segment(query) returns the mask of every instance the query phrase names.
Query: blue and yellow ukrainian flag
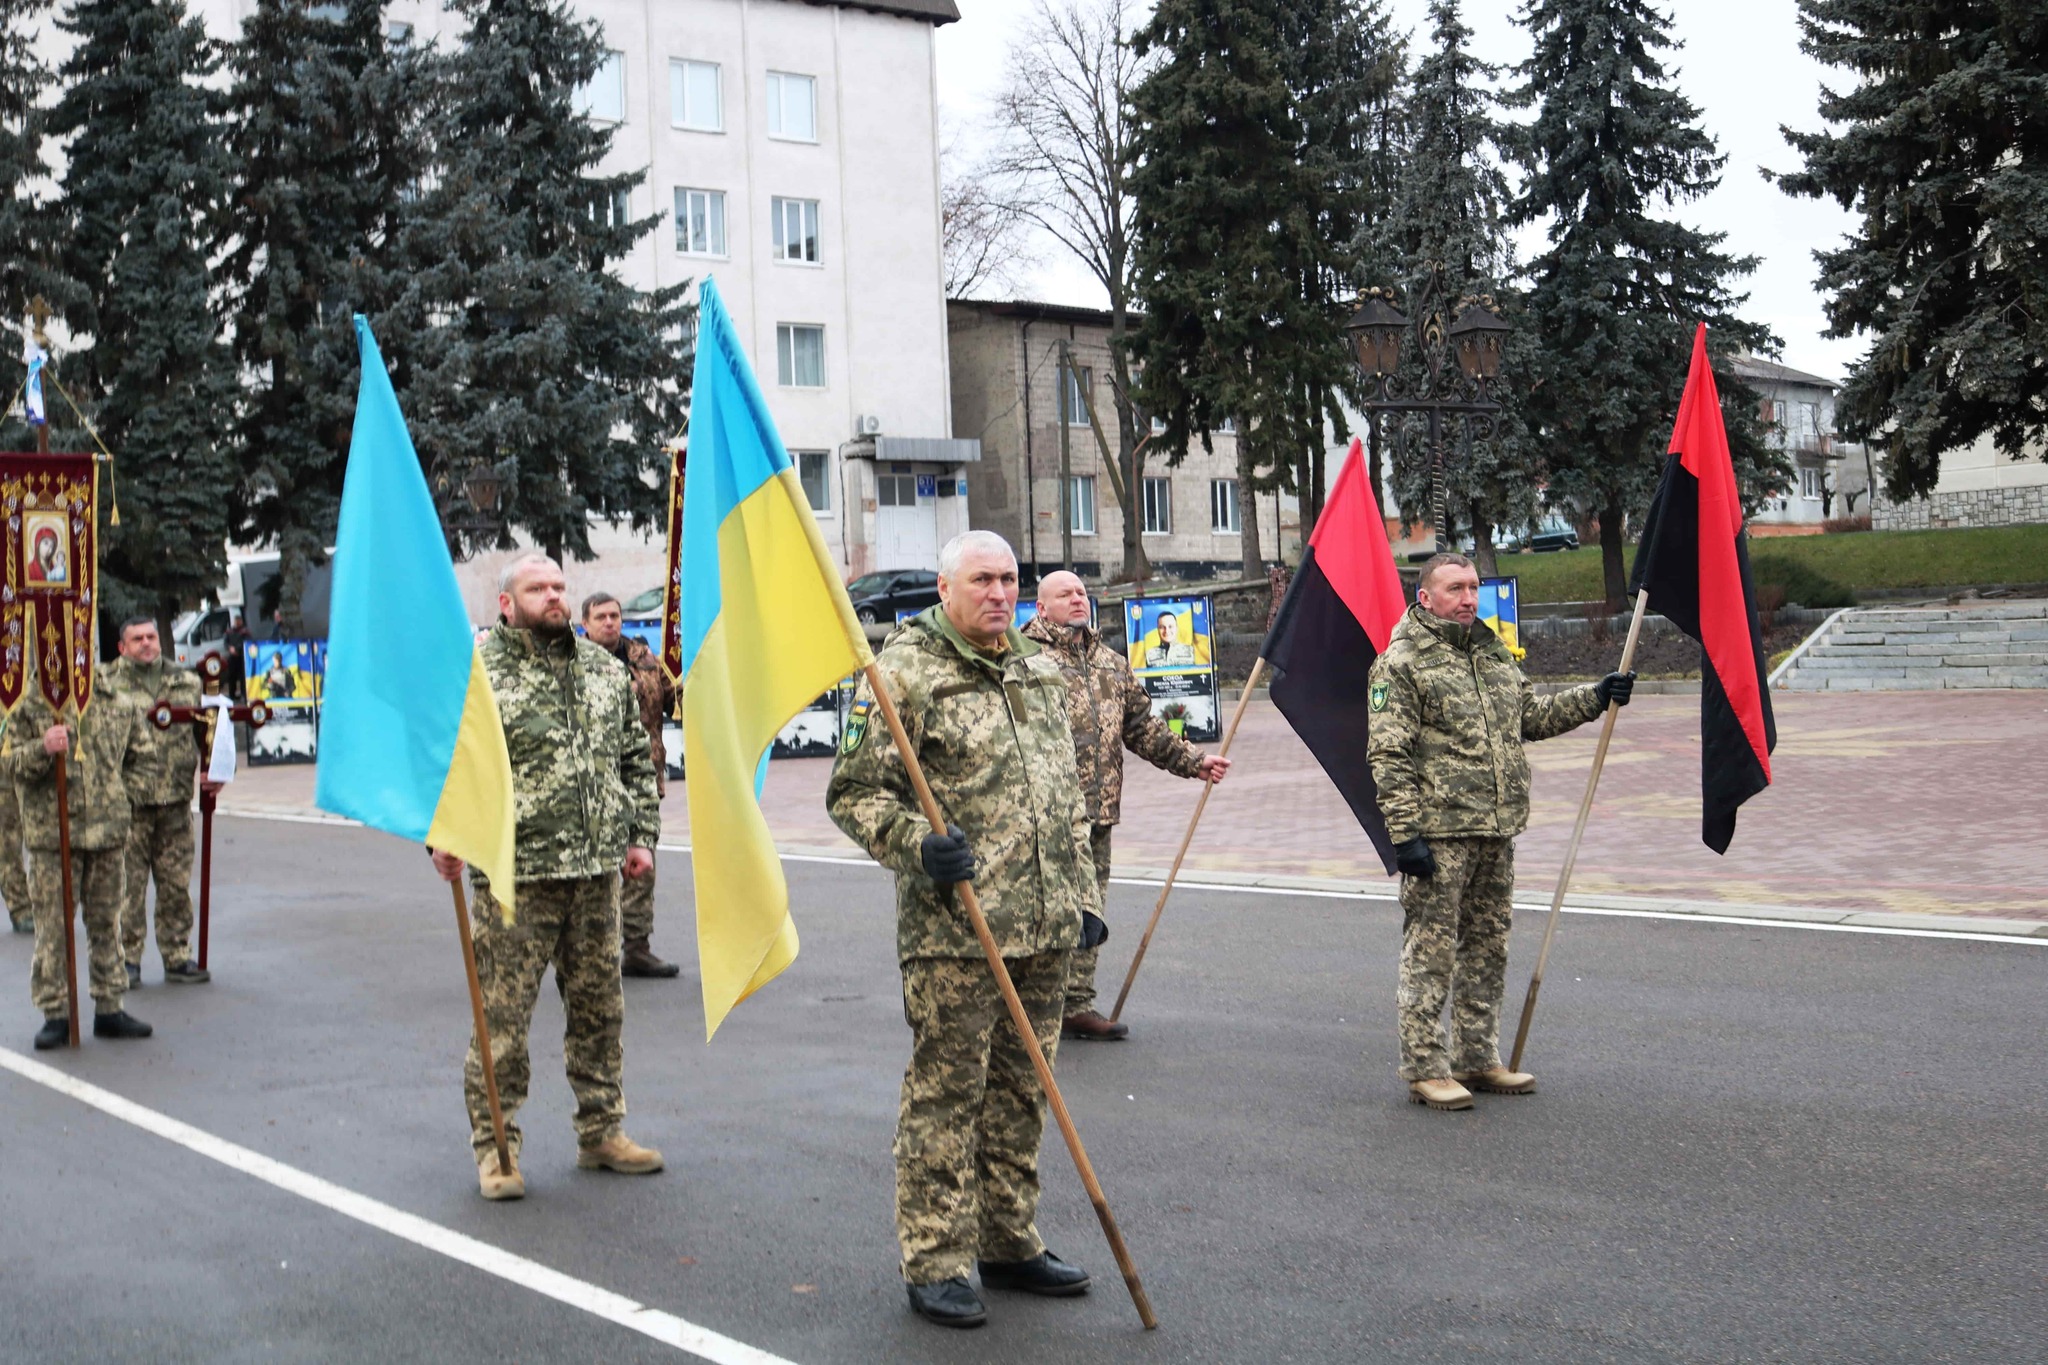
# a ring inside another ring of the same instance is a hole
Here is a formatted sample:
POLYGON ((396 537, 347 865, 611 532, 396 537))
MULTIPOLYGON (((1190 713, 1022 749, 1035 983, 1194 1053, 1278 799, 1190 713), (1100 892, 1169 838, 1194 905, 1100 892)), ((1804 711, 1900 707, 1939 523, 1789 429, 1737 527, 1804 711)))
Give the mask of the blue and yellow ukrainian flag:
POLYGON ((441 525, 375 339, 364 317, 356 316, 361 379, 339 520, 330 612, 329 659, 315 795, 319 808, 456 855, 485 872, 508 918, 513 911, 515 816, 510 764, 497 705, 478 654, 441 525))
POLYGON ((758 802, 765 757, 779 729, 838 680, 873 659, 718 291, 708 278, 701 287, 677 592, 686 769, 702 985, 708 1040, 732 1008, 786 968, 797 956, 798 944, 779 858, 758 802))

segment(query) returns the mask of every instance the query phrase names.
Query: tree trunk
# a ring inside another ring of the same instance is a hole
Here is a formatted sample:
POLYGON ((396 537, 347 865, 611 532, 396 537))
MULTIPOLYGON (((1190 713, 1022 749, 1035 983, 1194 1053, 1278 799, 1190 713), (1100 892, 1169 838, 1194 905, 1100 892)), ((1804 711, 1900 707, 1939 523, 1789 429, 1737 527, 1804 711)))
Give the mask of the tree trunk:
POLYGON ((1140 586, 1149 574, 1149 563, 1142 543, 1142 503, 1144 452, 1140 447, 1137 416, 1131 393, 1128 359, 1125 349, 1128 309, 1120 300, 1113 303, 1110 340, 1113 399, 1116 408, 1118 441, 1117 458, 1134 507, 1124 516, 1123 579, 1140 586))
MULTIPOLYGON (((1254 477, 1257 468, 1249 432, 1242 422, 1236 438, 1241 528, 1242 577, 1247 581, 1263 578, 1265 571, 1261 545, 1254 477)), ((1276 516, 1276 538, 1278 533, 1276 516)))
POLYGON ((1626 574, 1623 539, 1623 511, 1618 503, 1610 503, 1599 512, 1604 592, 1609 613, 1618 612, 1626 595, 1626 574))
POLYGON ((1473 528, 1475 566, 1482 577, 1498 577, 1498 565, 1491 533, 1492 527, 1479 501, 1475 499, 1469 505, 1473 528))

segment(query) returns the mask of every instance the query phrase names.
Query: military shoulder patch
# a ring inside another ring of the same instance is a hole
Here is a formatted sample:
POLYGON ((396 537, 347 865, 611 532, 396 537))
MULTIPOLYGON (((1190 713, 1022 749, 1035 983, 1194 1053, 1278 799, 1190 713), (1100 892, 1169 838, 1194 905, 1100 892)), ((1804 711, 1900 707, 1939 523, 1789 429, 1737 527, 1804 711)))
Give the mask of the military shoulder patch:
POLYGON ((841 752, 849 754, 854 752, 863 742, 867 733, 869 718, 874 708, 874 701, 866 696, 855 701, 850 709, 842 737, 841 752))
POLYGON ((1369 704, 1371 712, 1380 712, 1385 710, 1389 694, 1389 685, 1382 681, 1371 683, 1369 690, 1369 704))

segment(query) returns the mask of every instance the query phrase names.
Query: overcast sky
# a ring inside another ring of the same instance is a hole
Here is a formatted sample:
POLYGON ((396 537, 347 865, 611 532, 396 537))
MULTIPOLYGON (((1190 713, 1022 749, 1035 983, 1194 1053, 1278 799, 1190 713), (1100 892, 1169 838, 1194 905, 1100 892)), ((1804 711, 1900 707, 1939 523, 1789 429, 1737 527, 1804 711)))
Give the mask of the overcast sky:
MULTIPOLYGON (((1829 72, 1799 51, 1794 0, 1690 0, 1676 5, 1673 33, 1684 45, 1666 56, 1681 88, 1702 112, 1705 127, 1729 158, 1721 187, 1707 198, 1678 212, 1696 226, 1728 234, 1728 250, 1761 258, 1748 284, 1747 316, 1769 325, 1782 341, 1784 362, 1838 381, 1866 346, 1861 339, 1826 339, 1812 252, 1838 243, 1853 223, 1832 201, 1794 200, 1763 179, 1760 169, 1793 170, 1799 162, 1780 134, 1780 125, 1818 129, 1817 101, 1823 78, 1846 87, 1847 73, 1829 72)), ((942 115, 969 146, 986 119, 989 98, 1001 84, 1010 32, 1026 9, 1025 0, 958 0, 963 20, 938 29, 939 83, 942 115)), ((1528 55, 1527 34, 1511 20, 1518 5, 1505 0, 1472 0, 1465 13, 1481 58, 1510 66, 1528 55)), ((1046 301, 1099 306, 1106 301, 1090 276, 1048 241, 1039 264, 1017 294, 1046 301)), ((1428 0, 1390 0, 1396 21, 1412 32, 1424 31, 1428 0)))

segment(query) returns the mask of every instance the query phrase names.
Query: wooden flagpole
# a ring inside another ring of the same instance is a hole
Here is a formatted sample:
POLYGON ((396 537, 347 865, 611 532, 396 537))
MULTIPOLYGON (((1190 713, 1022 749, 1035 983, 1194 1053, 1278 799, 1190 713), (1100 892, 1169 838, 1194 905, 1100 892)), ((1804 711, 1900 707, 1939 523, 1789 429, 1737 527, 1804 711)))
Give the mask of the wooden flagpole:
MULTIPOLYGON (((1187 830, 1177 852, 1110 1016, 1111 1023, 1118 1021, 1176 880, 1214 786, 1213 780, 1205 780, 1187 830)), ((1252 691, 1269 665, 1261 656, 1256 661, 1244 685, 1218 752, 1218 757, 1226 757, 1245 713, 1252 691)))
MULTIPOLYGON (((967 912, 1019 1036, 1028 1051, 1041 1086, 1145 1328, 1154 1331, 1158 1322, 1049 1066, 988 925, 971 882, 959 882, 953 888, 967 912)), ((947 827, 944 815, 933 795, 877 665, 870 660, 862 669, 928 822, 935 831, 943 832, 947 827)))
MULTIPOLYGON (((1608 703, 1587 784, 1557 884, 1537 960, 1520 1017, 1508 1069, 1519 1070, 1539 992, 1564 902, 1620 708, 1619 703, 1608 703)), ((1649 598, 1646 588, 1639 592, 1618 671, 1624 673, 1630 672, 1649 598)))
POLYGON ((480 1058, 486 1093, 502 1175, 510 1175, 512 1166, 495 1073, 495 1069, 476 961, 470 917, 459 873, 450 883, 458 925, 473 1017, 473 1025, 480 1058))
POLYGON ((64 924, 65 971, 69 1019, 69 1047, 80 1047, 80 1028, 75 939, 75 913, 68 800, 67 752, 54 755, 54 779, 57 802, 61 888, 64 924))

